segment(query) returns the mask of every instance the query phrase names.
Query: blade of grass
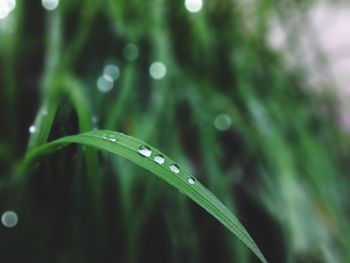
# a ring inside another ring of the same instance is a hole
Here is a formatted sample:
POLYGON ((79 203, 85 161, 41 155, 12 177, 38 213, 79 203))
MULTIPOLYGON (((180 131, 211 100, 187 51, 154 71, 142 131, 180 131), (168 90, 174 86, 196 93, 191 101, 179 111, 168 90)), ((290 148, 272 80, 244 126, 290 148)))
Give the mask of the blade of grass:
POLYGON ((102 131, 93 131, 77 135, 67 136, 62 138, 40 146, 27 153, 24 163, 19 169, 23 171, 29 164, 40 156, 48 154, 72 143, 76 143, 94 147, 98 149, 107 151, 121 156, 133 162, 143 168, 150 171, 171 185, 190 198, 213 216, 233 233, 263 262, 267 262, 257 246, 244 227, 232 213, 206 188, 186 171, 180 168, 178 173, 174 173, 170 168, 175 162, 161 153, 155 148, 148 146, 152 153, 151 157, 145 157, 138 153, 139 146, 148 145, 140 140, 117 132, 100 130, 102 131), (162 154, 164 157, 164 163, 160 165, 153 160, 155 154, 162 154))
MULTIPOLYGON (((64 90, 71 102, 77 115, 79 123, 79 128, 80 132, 84 132, 89 131, 93 129, 91 120, 92 116, 91 111, 89 107, 88 99, 83 90, 81 83, 76 79, 72 76, 67 75, 62 81, 62 86, 64 90)), ((92 185, 94 186, 96 193, 98 193, 98 189, 100 189, 101 184, 101 180, 98 176, 98 169, 97 158, 95 150, 91 149, 87 149, 85 152, 87 165, 88 169, 88 176, 92 185)))
POLYGON ((127 110, 126 103, 131 100, 130 99, 133 88, 135 84, 136 69, 135 66, 130 64, 125 69, 124 73, 122 77, 120 88, 121 88, 120 92, 115 100, 113 105, 111 109, 111 113, 108 115, 105 126, 108 129, 113 129, 119 124, 120 116, 121 118, 123 111, 127 110))
POLYGON ((84 2, 84 6, 81 10, 81 15, 80 15, 78 31, 75 35, 74 38, 66 48, 66 51, 62 59, 62 67, 67 68, 71 67, 76 61, 81 53, 82 50, 91 30, 94 21, 98 12, 101 1, 88 0, 84 2))
POLYGON ((34 122, 35 132, 31 133, 30 136, 28 146, 28 150, 42 144, 46 143, 50 133, 60 100, 60 89, 59 80, 60 72, 57 71, 57 66, 60 60, 61 40, 62 31, 61 24, 61 12, 54 12, 47 15, 47 19, 46 60, 45 67, 41 82, 41 90, 43 98, 43 101, 37 114, 34 122))

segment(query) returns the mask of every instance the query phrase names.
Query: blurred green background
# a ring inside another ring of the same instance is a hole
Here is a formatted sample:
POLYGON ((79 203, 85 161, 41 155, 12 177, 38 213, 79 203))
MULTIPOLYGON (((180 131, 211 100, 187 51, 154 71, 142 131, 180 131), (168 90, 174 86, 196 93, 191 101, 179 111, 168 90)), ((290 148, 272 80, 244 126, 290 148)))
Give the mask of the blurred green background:
MULTIPOLYGON (((305 28, 312 28, 307 12, 322 1, 272 0, 259 1, 233 0, 87 0, 83 1, 45 0, 40 1, 0 0, 0 215, 0 262, 232 262, 245 263, 258 261, 237 239, 202 209, 158 179, 127 161, 99 151, 97 164, 85 159, 85 148, 73 146, 43 158, 25 172, 25 179, 11 183, 27 150, 56 138, 93 129, 107 129, 119 131, 139 138, 162 150, 193 174, 227 205, 245 226, 269 262, 350 262, 349 189, 349 135, 339 120, 343 108, 331 81, 311 81, 325 75, 327 58, 315 41, 308 50, 303 43, 305 28), (283 50, 271 46, 271 33, 276 27, 276 20, 285 38, 283 50), (313 65, 306 59, 311 50, 315 53, 313 65), (322 68, 315 73, 310 67, 322 68)), ((336 6, 338 2, 327 1, 328 7, 336 6)))

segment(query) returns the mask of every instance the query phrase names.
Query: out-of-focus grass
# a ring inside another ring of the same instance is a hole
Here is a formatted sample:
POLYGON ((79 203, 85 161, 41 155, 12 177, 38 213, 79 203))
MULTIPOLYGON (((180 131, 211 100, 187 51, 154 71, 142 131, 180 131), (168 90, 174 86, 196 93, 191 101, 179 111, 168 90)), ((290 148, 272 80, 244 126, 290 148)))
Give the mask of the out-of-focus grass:
POLYGON ((298 56, 300 48, 298 30, 304 21, 295 21, 295 14, 302 18, 300 8, 304 3, 266 1, 252 4, 241 1, 205 1, 203 10, 195 14, 187 12, 182 2, 166 0, 138 1, 101 1, 89 0, 82 3, 63 0, 55 11, 45 11, 39 2, 18 1, 15 9, 9 16, 15 23, 10 27, 1 26, 0 35, 0 122, 1 201, 0 212, 15 210, 19 217, 19 224, 13 228, 0 227, 0 249, 3 262, 112 262, 251 262, 255 260, 248 251, 211 218, 179 194, 170 191, 163 183, 148 176, 146 172, 123 160, 91 150, 71 147, 41 160, 26 173, 26 179, 14 186, 7 185, 27 150, 59 137, 98 128, 118 130, 142 139, 167 153, 198 177, 238 215, 270 262, 349 262, 348 189, 348 138, 339 132, 334 120, 336 107, 331 97, 312 93, 307 84, 302 57, 298 68, 285 69, 281 56, 271 51, 265 42, 271 15, 280 15, 289 34, 291 52, 298 56), (105 65, 115 63, 121 72, 110 93, 103 93, 95 87, 105 65), (161 61, 167 68, 166 76, 158 81, 149 77, 149 65, 155 61, 161 61), (219 114, 226 114, 232 123, 224 132, 215 127, 214 120, 219 114), (135 60, 127 60, 123 51, 127 44, 135 44, 140 54, 135 60), (29 135, 28 128, 34 123, 37 131, 29 135))

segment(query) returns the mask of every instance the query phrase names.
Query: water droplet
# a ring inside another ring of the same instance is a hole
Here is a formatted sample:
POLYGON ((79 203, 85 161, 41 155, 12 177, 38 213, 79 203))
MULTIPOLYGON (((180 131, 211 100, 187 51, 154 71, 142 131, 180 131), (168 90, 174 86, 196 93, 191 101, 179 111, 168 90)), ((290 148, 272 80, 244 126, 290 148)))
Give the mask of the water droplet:
POLYGON ((171 171, 177 174, 180 172, 179 167, 175 164, 173 164, 169 167, 171 171))
POLYGON ((1 218, 1 221, 4 226, 10 228, 16 226, 18 222, 18 217, 16 213, 12 211, 7 211, 5 212, 4 212, 1 218))
POLYGON ((159 164, 163 164, 165 161, 165 159, 163 155, 159 154, 154 157, 154 161, 159 164))
POLYGON ((116 142, 117 140, 116 136, 111 134, 112 135, 108 135, 104 134, 103 136, 102 134, 102 138, 108 140, 112 142, 116 142))
POLYGON ((137 46, 133 44, 129 44, 125 46, 123 50, 123 54, 126 60, 131 61, 136 60, 139 54, 139 50, 137 46))
POLYGON ((228 115, 224 114, 221 114, 217 116, 214 121, 215 128, 221 131, 225 131, 229 129, 231 125, 231 119, 228 115))
POLYGON ((115 135, 109 135, 109 140, 112 142, 116 142, 116 140, 117 140, 115 135))
POLYGON ((200 11, 202 9, 203 5, 203 1, 201 0, 185 0, 185 7, 188 11, 192 13, 196 13, 200 11))
POLYGON ((29 127, 29 131, 31 134, 36 132, 36 127, 33 125, 29 127))
POLYGON ((151 77, 157 80, 162 79, 166 74, 167 70, 165 65, 161 62, 156 62, 152 63, 149 69, 149 74, 150 72, 151 77))
POLYGON ((112 78, 108 75, 104 75, 99 77, 97 82, 97 86, 100 91, 105 93, 111 91, 114 85, 114 82, 112 78))
POLYGON ((195 184, 195 180, 193 178, 189 178, 187 181, 189 184, 194 185, 195 184))
POLYGON ((110 64, 108 65, 104 68, 103 74, 108 80, 108 77, 112 79, 114 81, 118 79, 120 74, 119 68, 116 65, 110 64))
POLYGON ((42 4, 45 9, 51 11, 55 9, 56 9, 59 4, 59 0, 42 0, 42 4))
POLYGON ((142 156, 149 157, 150 157, 152 153, 151 149, 148 146, 144 145, 142 147, 141 145, 138 149, 138 151, 142 156))

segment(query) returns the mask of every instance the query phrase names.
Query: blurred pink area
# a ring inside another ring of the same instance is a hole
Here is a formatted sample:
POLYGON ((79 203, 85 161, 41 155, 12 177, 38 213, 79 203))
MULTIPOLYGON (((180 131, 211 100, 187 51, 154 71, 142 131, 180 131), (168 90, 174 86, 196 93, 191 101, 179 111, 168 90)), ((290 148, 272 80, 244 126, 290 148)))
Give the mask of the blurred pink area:
POLYGON ((285 59, 287 68, 292 68, 301 62, 306 74, 309 78, 310 85, 317 90, 326 89, 334 91, 339 100, 341 109, 339 119, 342 126, 348 131, 350 131, 350 99, 350 2, 345 3, 330 3, 323 2, 311 6, 306 12, 295 18, 299 26, 296 35, 290 38, 297 37, 299 40, 298 44, 301 49, 301 53, 294 53, 288 45, 288 32, 286 24, 282 19, 273 18, 271 21, 270 33, 268 37, 268 43, 270 47, 282 53, 285 59))

